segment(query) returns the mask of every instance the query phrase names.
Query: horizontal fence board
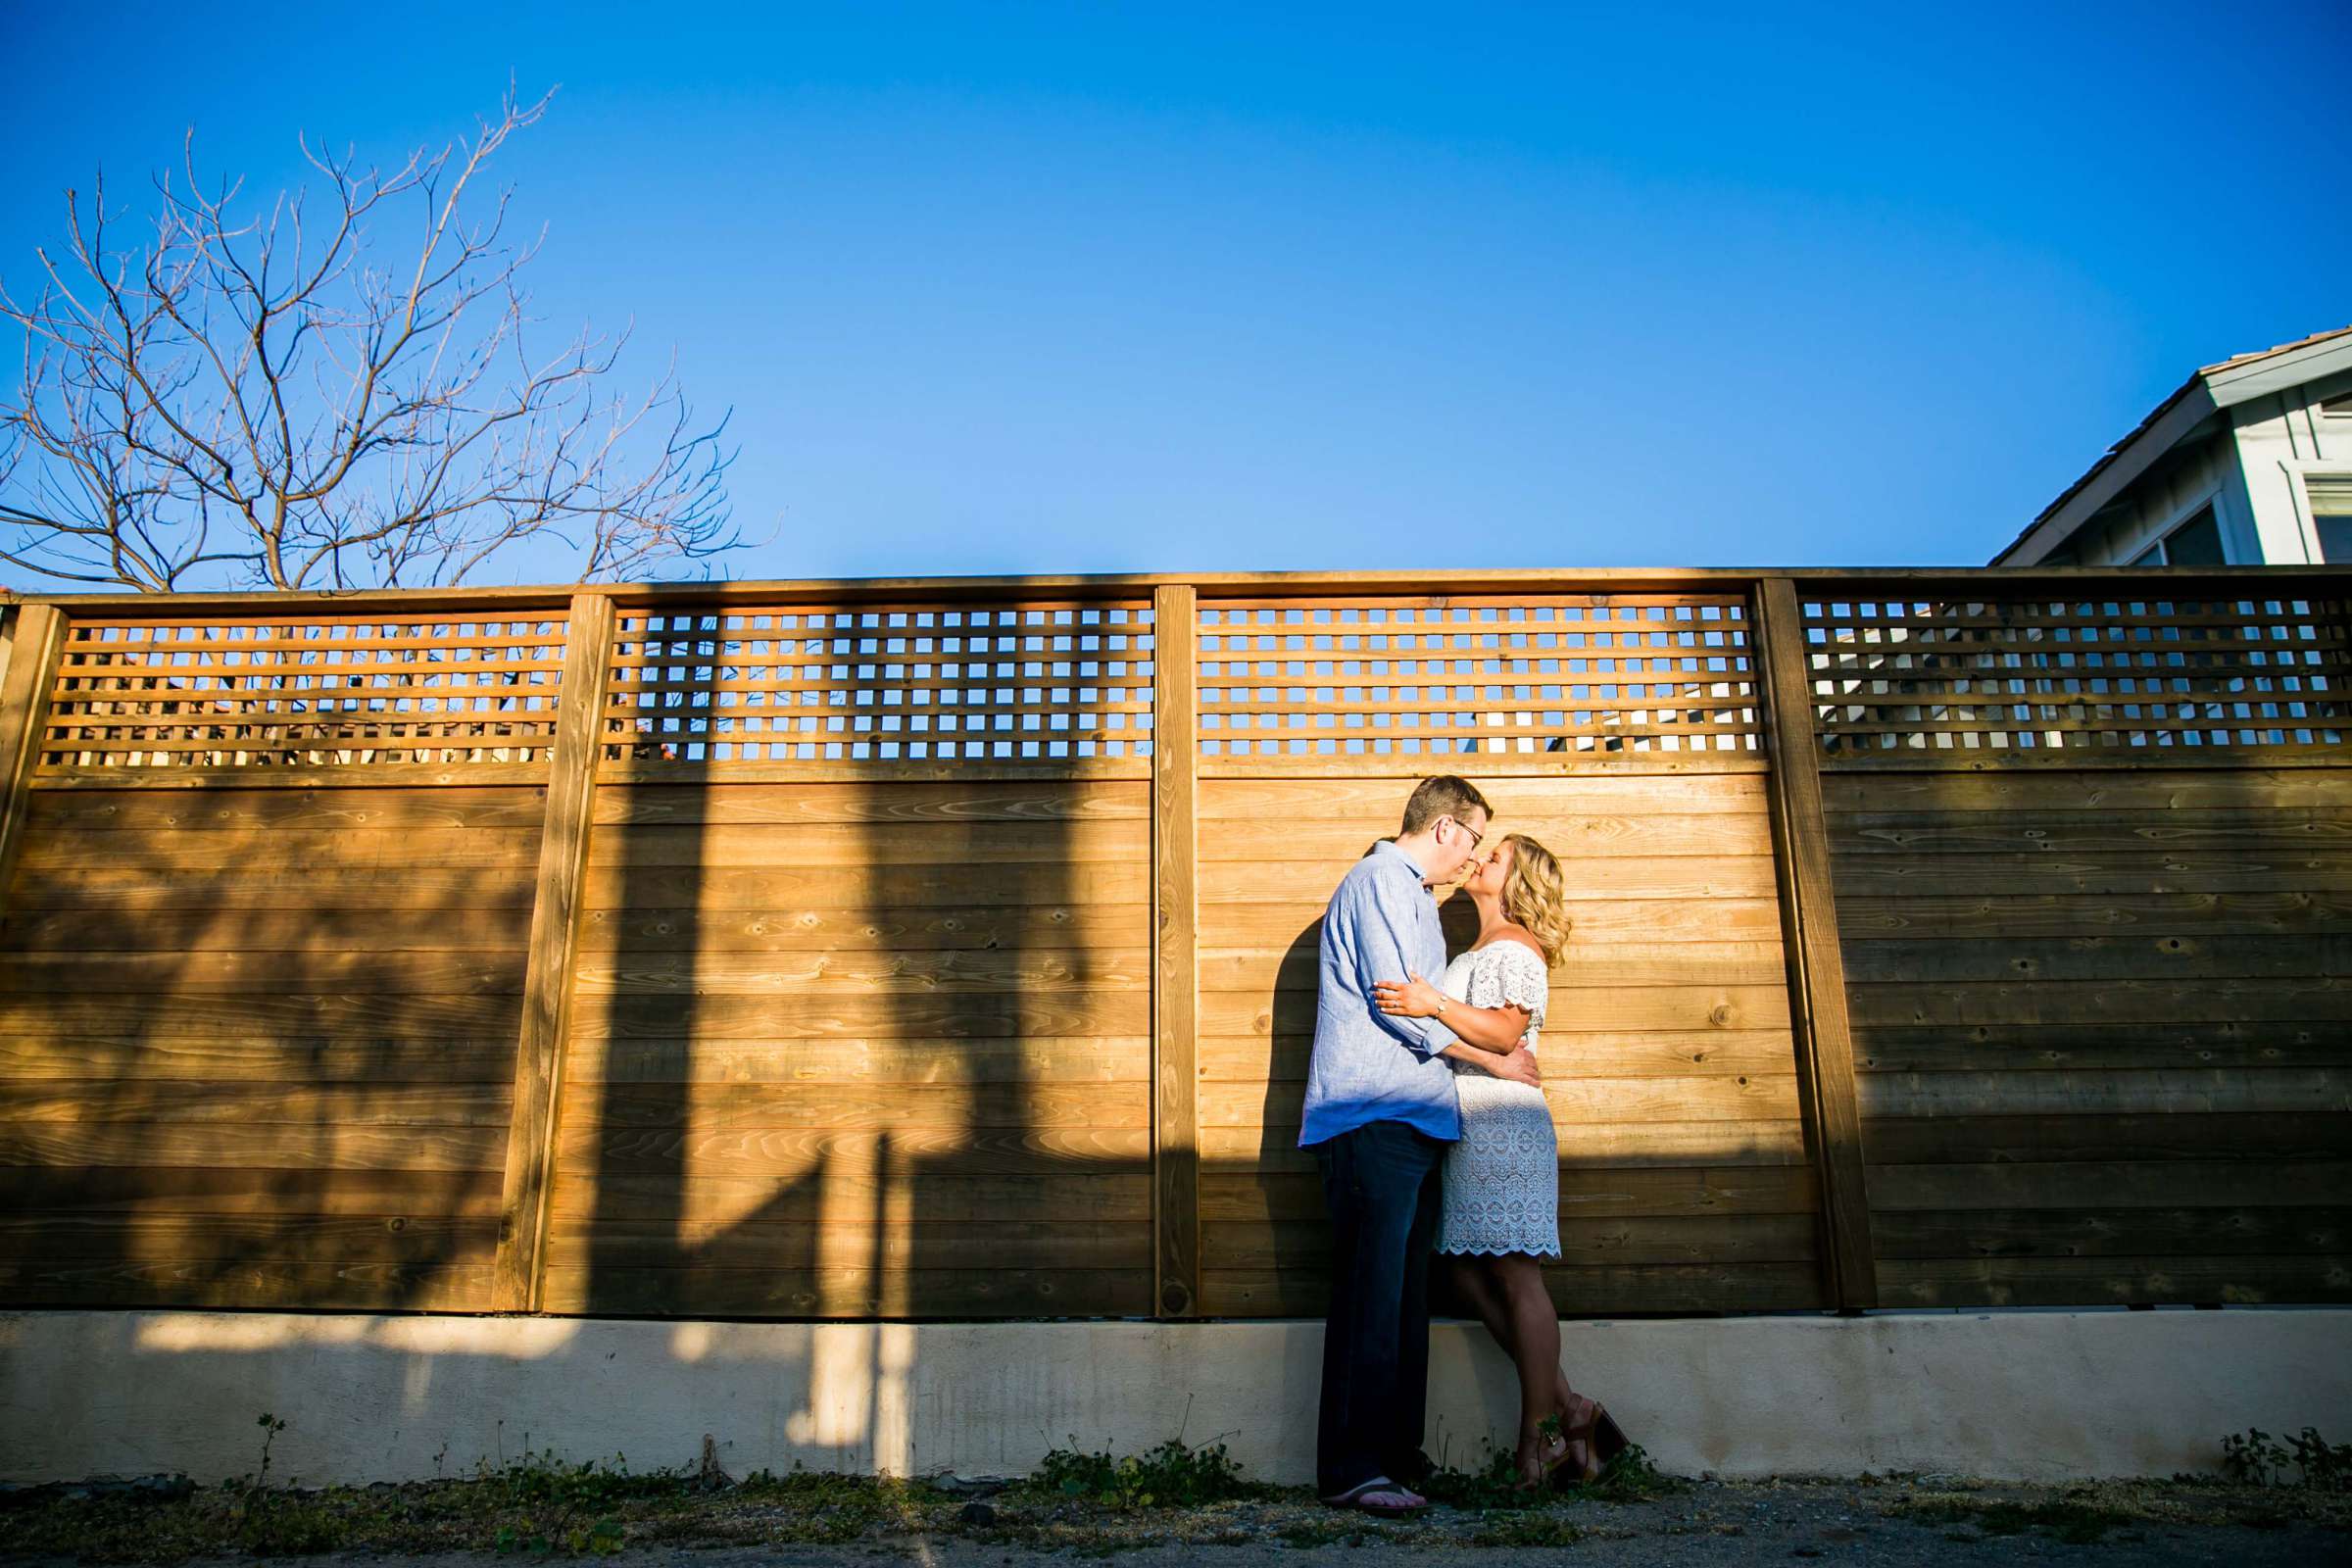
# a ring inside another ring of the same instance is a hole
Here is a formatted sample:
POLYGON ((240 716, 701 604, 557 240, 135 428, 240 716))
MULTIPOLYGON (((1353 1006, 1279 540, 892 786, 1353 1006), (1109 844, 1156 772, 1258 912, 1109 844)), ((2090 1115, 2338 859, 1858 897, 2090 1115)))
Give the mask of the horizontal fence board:
MULTIPOLYGON (((1150 996, 1145 989, 1059 987, 1019 992, 976 992, 952 995, 840 993, 818 997, 747 994, 617 995, 586 1000, 573 1009, 572 1041, 693 1038, 714 1040, 788 1039, 1130 1037, 1148 1032, 1150 996)), ((0 1021, 7 1017, 5 998, 0 998, 0 1021)))
POLYGON ((124 994, 178 997, 220 994, 300 993, 331 989, 350 994, 471 993, 481 995, 521 990, 524 956, 518 949, 485 951, 342 948, 296 952, 237 951, 54 953, 0 956, 0 994, 124 994))
POLYGON ((1152 1309, 1152 1272, 1142 1270, 946 1270, 877 1280, 869 1269, 788 1274, 772 1269, 582 1269, 550 1265, 545 1278, 545 1310, 552 1312, 657 1316, 883 1319, 902 1317, 1148 1317, 1152 1309))
POLYGON ((70 1166, 0 1165, 0 1208, 49 1214, 269 1216, 299 1221, 321 1216, 359 1216, 372 1221, 401 1216, 495 1220, 499 1212, 500 1169, 351 1169, 280 1166, 228 1166, 167 1167, 92 1164, 70 1166))
MULTIPOLYGON (((1631 988, 1554 986, 1549 993, 1548 1015, 1565 1020, 1588 1020, 1614 1033, 1690 1030, 1710 1027, 1731 1030, 1785 1030, 1789 1024, 1786 990, 1768 986, 1683 985, 1631 988)), ((1312 1031, 1315 1004, 1307 993, 1282 994, 1287 1000, 1271 1000, 1265 991, 1251 992, 1203 992, 1200 1003, 1200 1028, 1204 1034, 1256 1038, 1312 1031)))
POLYGON ((62 1263, 0 1261, 0 1298, 19 1306, 134 1308, 210 1307, 294 1311, 332 1310, 480 1312, 490 1307, 490 1264, 388 1263, 317 1263, 297 1260, 264 1259, 230 1263, 204 1261, 62 1263))
POLYGON ((1982 939, 2057 940, 2123 935, 2262 936, 2352 933, 2352 891, 2127 893, 2103 895, 1846 897, 1838 902, 1839 934, 1848 941, 1904 939, 1947 943, 1982 939))
POLYGON ((2160 1208, 1899 1210, 1873 1218, 1874 1250, 1880 1260, 1958 1258, 2268 1255, 2343 1254, 2352 1244, 2352 1206, 2211 1206, 2160 1208))
MULTIPOLYGON (((1549 968, 1552 987, 1579 990, 1686 985, 1768 987, 1783 981, 1786 963, 1779 941, 1664 943, 1600 949, 1572 945, 1549 968)), ((1318 982, 1319 950, 1301 944, 1286 949, 1244 950, 1218 946, 1202 948, 1198 958, 1200 990, 1259 995, 1271 991, 1315 992, 1318 982)), ((1584 1024, 1605 1027, 1605 1020, 1560 1016, 1559 1023, 1571 1028, 1584 1024)))
POLYGON ((375 760, 363 764, 273 761, 268 765, 50 766, 34 777, 35 793, 122 791, 154 796, 168 791, 269 790, 314 791, 401 789, 409 791, 499 788, 543 789, 550 765, 544 758, 530 761, 394 762, 375 760))
MULTIPOLYGON (((1559 1224, 1560 1257, 1545 1260, 1545 1266, 1774 1263, 1810 1261, 1817 1255, 1813 1216, 1759 1214, 1728 1217, 1563 1218, 1559 1224)), ((1307 1269, 1328 1271, 1335 1243, 1331 1224, 1319 1218, 1266 1223, 1217 1222, 1203 1228, 1203 1269, 1235 1271, 1307 1269)))
POLYGON ((2119 978, 2094 981, 2027 981, 2017 984, 1937 982, 1854 984, 1849 988, 1853 1017, 1860 1030, 1884 1024, 1969 1026, 1984 1022, 2022 1020, 2055 1024, 2142 1023, 2160 1026, 2182 1019, 2303 1020, 2352 1021, 2352 977, 2306 977, 2274 980, 2226 978, 2198 981, 2119 978))
MULTIPOLYGON (((1802 1165, 1755 1165, 1718 1167, 1565 1167, 1558 1174, 1558 1198, 1562 1218, 1610 1219, 1649 1216, 1691 1217, 1766 1214, 1808 1215, 1818 1212, 1818 1182, 1810 1170, 1802 1165)), ((1205 1168, 1201 1178, 1202 1222, 1263 1223, 1325 1219, 1327 1208, 1319 1175, 1227 1167, 1205 1168)))
POLYGON ((1860 984, 1906 982, 2107 981, 2179 978, 2295 981, 2314 976, 2352 975, 2352 932, 2325 935, 2288 934, 2223 936, 2176 933, 2117 936, 2084 934, 2066 938, 2010 938, 1958 941, 1927 947, 1915 942, 1845 941, 1843 948, 1849 982, 1860 984))
MULTIPOLYGON (((1718 813, 1761 815, 1768 809, 1764 781, 1760 773, 1485 777, 1472 765, 1467 774, 1495 805, 1494 825, 1506 833, 1528 830, 1529 823, 1576 814, 1626 815, 1718 813)), ((1200 814, 1205 836, 1226 830, 1206 827, 1211 822, 1266 823, 1310 819, 1325 823, 1370 826, 1378 833, 1396 832, 1412 785, 1339 775, 1293 779, 1215 778, 1202 788, 1200 814)), ((1478 757, 1459 760, 1475 765, 1478 757)))
MULTIPOLYGON (((1561 1130, 1560 1156, 1564 1164, 1627 1165, 1665 1165, 1801 1164, 1806 1156, 1799 1122, 1789 1121, 1675 1121, 1581 1124, 1561 1130)), ((1297 1131, 1280 1127, 1202 1128, 1200 1141, 1203 1161, 1253 1161, 1265 1170, 1313 1172, 1318 1168, 1311 1151, 1297 1149, 1297 1131)))
POLYGON ((426 1042, 451 1038, 477 1039, 510 1033, 519 1022, 519 998, 513 996, 193 994, 145 996, 67 996, 0 993, 0 1037, 103 1038, 121 1040, 200 1040, 259 1033, 280 1037, 387 1042, 426 1042))
POLYGON ((2046 1114, 2028 1116, 1880 1117, 1865 1122, 1865 1151, 1872 1163, 1913 1163, 2180 1160, 2214 1161, 2282 1159, 2338 1160, 2352 1155, 2352 1115, 2325 1113, 2244 1113, 2180 1111, 2155 1114, 2046 1114))
POLYGON ((2352 1069, 2260 1068, 2210 1069, 2049 1070, 2013 1073, 1949 1071, 1911 1073, 1869 1072, 1861 1075, 1859 1094, 1862 1114, 1871 1118, 2105 1112, 2126 1113, 2302 1111, 2352 1111, 2352 1069))
POLYGON ((2302 891, 2332 894, 2352 883, 2352 855, 2336 848, 2279 846, 2268 852, 2139 852, 1980 854, 1920 858, 1889 855, 1834 855, 1835 879, 1840 898, 1982 895, 2116 895, 2302 891))
POLYGON ((1880 1026, 1857 1032, 1857 1067, 1864 1072, 2001 1071, 2229 1067, 2256 1068, 2352 1065, 2352 1033, 2339 1021, 2257 1020, 2203 1020, 2155 1024, 2106 1023, 2056 1025, 2029 1022, 1967 1025, 1880 1026))
MULTIPOLYGON (((1718 1076, 1674 1080, 1650 1078, 1607 1079, 1565 1074, 1545 1081, 1542 1091, 1564 1139, 1571 1136, 1571 1126, 1601 1123, 1731 1121, 1746 1122, 1794 1118, 1798 1115, 1794 1075, 1787 1072, 1770 1076, 1718 1076)), ((1298 1129, 1300 1119, 1304 1085, 1286 1083, 1262 1086, 1206 1082, 1200 1091, 1200 1115, 1202 1128, 1244 1128, 1298 1129)))
POLYGON ((214 911, 267 911, 352 908, 382 912, 390 929, 430 931, 429 918, 453 909, 514 911, 527 928, 535 866, 461 869, 381 864, 361 868, 334 866, 305 868, 297 879, 280 872, 234 868, 175 870, 74 864, 20 873, 7 892, 11 912, 28 909, 202 915, 214 911))
POLYGON ((567 1059, 567 1083, 795 1085, 878 1084, 909 1090, 934 1086, 1119 1083, 1151 1082, 1151 1042, 1147 1036, 1082 1039, 796 1039, 730 1041, 692 1039, 578 1042, 567 1059))
POLYGON ((375 1170, 481 1170, 502 1162, 507 1130, 503 1121, 494 1125, 347 1124, 323 1125, 240 1119, 226 1122, 0 1122, 0 1165, 74 1167, 100 1165, 328 1167, 375 1170))
MULTIPOLYGON (((1773 899, 1777 895, 1773 861, 1767 853, 1718 857, 1628 857, 1609 860, 1603 873, 1588 873, 1575 864, 1564 867, 1570 893, 1604 890, 1615 897, 1642 900, 1773 899)), ((1199 868, 1202 930, 1209 933, 1220 905, 1259 903, 1271 899, 1293 900, 1305 891, 1327 900, 1348 868, 1369 849, 1375 838, 1370 833, 1346 858, 1269 858, 1259 861, 1202 861, 1199 868)), ((1279 856, 1284 846, 1270 846, 1279 856)))
POLYGON ((2352 1301, 2352 1260, 2337 1256, 2123 1257, 1881 1260, 1877 1273, 1883 1298, 1892 1306, 1997 1306, 2304 1302, 2321 1303, 2352 1301))
POLYGON ((1069 903, 1048 906, 856 906, 700 912, 692 909, 598 908, 585 913, 578 951, 586 960, 609 959, 622 954, 776 955, 885 955, 937 951, 1142 948, 1151 942, 1151 911, 1146 904, 1109 905, 1069 903))
POLYGON ((872 909, 896 909, 932 906, 1034 906, 1149 905, 1149 863, 1093 863, 1082 873, 1050 858, 1034 861, 906 865, 879 864, 858 866, 852 874, 837 866, 710 864, 702 866, 653 866, 597 858, 594 838, 581 899, 586 908, 722 910, 769 910, 780 906, 836 906, 856 894, 872 909))
POLYGON ((1148 1225, 1152 1213, 1152 1176, 1142 1162, 1060 1174, 973 1170, 936 1158, 916 1165, 901 1159, 894 1140, 889 1164, 880 1160, 880 1140, 868 1138, 862 1148, 845 1137, 762 1173, 733 1174, 696 1170, 690 1183, 674 1172, 652 1174, 597 1170, 584 1162, 560 1168, 551 1202, 553 1216, 574 1228, 617 1222, 729 1226, 782 1213, 813 1213, 820 1202, 841 1204, 848 1212, 870 1214, 919 1200, 919 1218, 926 1223, 1119 1222, 1148 1225))
POLYGON ((731 771, 719 771, 707 783, 602 783, 597 791, 593 818, 596 826, 702 824, 776 826, 1025 824, 1051 832, 1064 824, 1117 820, 1149 821, 1150 794, 1140 782, 982 781, 737 783, 731 771))
MULTIPOLYGON (((1563 905, 1572 923, 1569 956, 1605 955, 1613 949, 1693 941, 1779 943, 1781 932, 1778 905, 1770 898, 1640 898, 1604 884, 1575 888, 1563 905)), ((1276 903, 1269 889, 1266 898, 1256 903, 1224 903, 1201 910, 1204 946, 1284 951, 1295 945, 1315 951, 1328 897, 1276 903)))
POLYGON ((490 1263, 496 1251, 498 1222, 495 1216, 270 1214, 227 1216, 157 1213, 132 1215, 84 1210, 63 1213, 12 1213, 0 1216, 0 1253, 22 1262, 262 1263, 281 1259, 309 1264, 425 1263, 490 1263))
MULTIPOLYGON (((1695 1030, 1620 1034, 1572 1026, 1544 1031, 1537 1052, 1545 1072, 1554 1076, 1674 1079, 1759 1074, 1785 1074, 1792 1070, 1794 1042, 1787 1030, 1695 1030)), ((1197 1058, 1202 1081, 1224 1084, 1299 1083, 1305 1079, 1311 1054, 1312 1034, 1302 1033, 1268 1037, 1201 1037, 1197 1058)))
POLYGON ((783 1275, 808 1271, 829 1258, 853 1259, 861 1267, 916 1273, 953 1271, 1145 1269, 1152 1267, 1152 1237, 1149 1224, 1099 1221, 957 1220, 877 1226, 871 1219, 837 1225, 752 1219, 722 1222, 602 1219, 561 1232, 550 1247, 549 1267, 581 1271, 651 1269, 769 1269, 783 1275))
MULTIPOLYGON (((28 821, 36 830, 63 833, 230 833, 250 837, 278 832, 504 828, 537 830, 545 818, 545 785, 411 788, 361 785, 329 789, 224 787, 146 791, 42 788, 32 793, 28 821)), ((91 851, 104 854, 112 845, 104 842, 91 851)))
MULTIPOLYGON (((1542 1276, 1557 1311, 1567 1316, 1803 1310, 1824 1305, 1817 1265, 1809 1262, 1707 1265, 1547 1266, 1542 1276)), ((1319 1273, 1307 1270, 1203 1270, 1200 1311, 1209 1316, 1321 1317, 1327 1308, 1328 1286, 1319 1273)))
POLYGON ((926 1085, 920 1095, 907 1094, 902 1086, 741 1083, 690 1084, 568 1083, 561 1099, 563 1125, 584 1141, 600 1130, 681 1130, 691 1137, 723 1130, 814 1129, 936 1134, 992 1130, 1144 1129, 1150 1125, 1150 1092, 1144 1083, 926 1085))
POLYGON ((1902 775, 1826 773, 1823 782, 1825 805, 1830 811, 2025 811, 2211 809, 2343 810, 2352 786, 2352 765, 2335 759, 2335 767, 2270 767, 2240 763, 2136 771, 2101 768, 1902 775))
POLYGON ((2029 852, 2056 856, 2161 851, 2198 857, 2242 852, 2258 855, 2291 854, 2305 850, 2341 853, 2352 846, 2352 813, 2341 811, 2253 809, 2097 810, 2025 813, 2013 809, 1967 812, 1840 811, 1828 813, 1827 823, 1836 855, 1957 856, 2029 852))
POLYGON ((0 920, 0 955, 97 955, 109 953, 272 953, 351 964, 397 952, 471 952, 511 949, 518 963, 529 931, 526 909, 463 906, 402 909, 312 907, 244 908, 201 906, 135 910, 108 907, 26 911, 0 920))
POLYGON ((1096 990, 1149 986, 1151 955, 1148 949, 1058 947, 1046 949, 858 953, 738 954, 734 953, 631 953, 609 958, 581 957, 574 970, 573 992, 582 1006, 614 997, 655 998, 721 992, 748 999, 791 995, 794 1005, 824 1005, 826 997, 858 993, 876 998, 969 993, 1022 997, 1084 989, 1096 990))
POLYGON ((943 1128, 897 1126, 879 1129, 735 1129, 603 1127, 573 1124, 559 1126, 557 1154, 564 1170, 661 1176, 682 1183, 690 1172, 696 1185, 711 1177, 785 1173, 866 1152, 886 1141, 892 1157, 921 1165, 942 1181, 967 1174, 1029 1175, 1117 1172, 1142 1169, 1150 1154, 1149 1128, 943 1128))
POLYGON ((1099 861, 1131 861, 1149 847, 1149 823, 1135 820, 1083 818, 1066 822, 943 820, 915 822, 760 824, 647 825, 597 831, 591 839, 590 864, 612 869, 669 867, 694 869, 713 862, 734 867, 839 867, 851 871, 871 865, 962 865, 1006 862, 1053 862, 1073 879, 1085 873, 1073 868, 1099 861))
POLYGON ((105 1080, 48 1080, 13 1085, 0 1095, 0 1125, 147 1123, 182 1128, 209 1123, 244 1123, 344 1128, 421 1125, 504 1128, 510 1117, 512 1085, 466 1083, 430 1086, 368 1084, 288 1087, 282 1084, 164 1082, 155 1084, 105 1080))
POLYGON ((1915 1210, 2120 1208, 2129 1206, 2269 1205, 2336 1205, 2352 1188, 2352 1151, 2344 1157, 2333 1159, 2267 1159, 2254 1155, 2226 1162, 2154 1159, 2096 1162, 2029 1162, 1871 1165, 1867 1175, 1874 1215, 1915 1210))
MULTIPOLYGON (((269 828, 220 831, 117 832, 107 836, 102 859, 108 869, 217 870, 306 872, 311 866, 334 866, 345 870, 386 868, 492 869, 535 866, 541 833, 530 827, 405 828, 395 827, 325 830, 269 828)), ((27 835, 22 863, 31 871, 86 865, 93 855, 79 834, 36 833, 27 835)))
MULTIPOLYGON (((1537 817, 1495 817, 1494 829, 1534 836, 1564 862, 1724 857, 1767 853, 1770 831, 1763 811, 1740 813, 1579 814, 1537 817)), ((1360 857, 1383 830, 1371 830, 1361 819, 1333 821, 1276 816, 1240 831, 1221 831, 1205 823, 1200 834, 1200 863, 1263 860, 1271 851, 1290 860, 1330 860, 1344 864, 1360 857)))
POLYGON ((422 1042, 222 1036, 182 1040, 0 1037, 0 1097, 21 1094, 27 1083, 81 1079, 105 1080, 129 1087, 155 1083, 213 1083, 416 1085, 463 1084, 512 1086, 514 1049, 513 1041, 437 1040, 422 1042))
POLYGON ((1589 732, 1561 751, 1485 752, 1457 754, 1360 751, 1333 750, 1275 755, 1203 754, 1199 760, 1201 780, 1377 780, 1399 791, 1399 801, 1420 778, 1475 762, 1475 782, 1505 792, 1516 781, 1621 777, 1724 777, 1761 774, 1767 770, 1766 759, 1741 736, 1712 733, 1672 749, 1614 744, 1615 737, 1592 738, 1589 732))

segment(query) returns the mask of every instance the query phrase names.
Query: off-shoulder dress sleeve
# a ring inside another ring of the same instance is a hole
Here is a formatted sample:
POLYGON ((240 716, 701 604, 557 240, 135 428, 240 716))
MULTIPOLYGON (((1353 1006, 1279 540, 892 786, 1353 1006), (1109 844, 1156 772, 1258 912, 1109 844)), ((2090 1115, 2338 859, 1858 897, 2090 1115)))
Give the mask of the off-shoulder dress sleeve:
POLYGON ((1548 989, 1548 969, 1541 955, 1524 943, 1502 939, 1492 944, 1493 955, 1474 977, 1474 993, 1466 999, 1474 1005, 1485 1007, 1516 1005, 1530 1012, 1530 1030, 1540 1028, 1544 1017, 1548 989))

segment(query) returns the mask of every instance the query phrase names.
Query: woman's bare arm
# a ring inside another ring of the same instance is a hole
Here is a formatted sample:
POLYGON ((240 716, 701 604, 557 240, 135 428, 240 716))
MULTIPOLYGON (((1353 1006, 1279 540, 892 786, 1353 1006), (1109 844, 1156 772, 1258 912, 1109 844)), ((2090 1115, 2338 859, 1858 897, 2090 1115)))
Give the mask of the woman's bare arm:
MULTIPOLYGON (((1417 1017, 1438 1017, 1440 1004, 1444 1004, 1443 1021, 1461 1041, 1484 1054, 1502 1055, 1514 1050, 1526 1033, 1532 1013, 1515 1004, 1488 1009, 1448 999, 1418 974, 1408 974, 1407 982, 1375 982, 1375 1001, 1384 1013, 1417 1017)), ((1449 1049, 1444 1054, 1455 1054, 1449 1049)))

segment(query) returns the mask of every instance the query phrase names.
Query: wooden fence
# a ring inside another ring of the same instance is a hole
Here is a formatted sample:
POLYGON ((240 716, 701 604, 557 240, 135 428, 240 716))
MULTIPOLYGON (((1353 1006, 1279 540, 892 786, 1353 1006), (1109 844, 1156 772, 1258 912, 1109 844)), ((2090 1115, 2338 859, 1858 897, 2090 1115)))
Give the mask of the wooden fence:
POLYGON ((1296 1146, 1322 902, 1425 773, 1465 772, 1569 869, 1577 934, 1554 973, 1544 1059, 1561 1147, 1559 1305, 1571 1313, 2352 1299, 2352 571, 1480 574, 1446 583, 1347 576, 949 581, 17 602, 0 717, 0 1305, 240 1306, 768 1317, 1288 1316, 1320 1311, 1326 1245, 1313 1164, 1296 1146))

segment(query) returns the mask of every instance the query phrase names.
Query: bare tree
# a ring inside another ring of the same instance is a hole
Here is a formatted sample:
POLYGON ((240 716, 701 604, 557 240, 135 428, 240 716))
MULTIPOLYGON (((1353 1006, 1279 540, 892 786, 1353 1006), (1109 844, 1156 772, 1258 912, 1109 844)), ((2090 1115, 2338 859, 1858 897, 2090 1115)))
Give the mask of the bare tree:
POLYGON ((503 234, 512 190, 480 190, 483 169, 510 138, 544 116, 549 97, 524 105, 511 92, 472 137, 416 152, 391 172, 301 146, 327 191, 320 221, 306 186, 247 215, 239 182, 200 185, 190 132, 180 174, 158 176, 159 211, 129 247, 116 245, 102 177, 88 206, 69 191, 70 240, 62 255, 42 248, 39 295, 24 302, 0 283, 0 313, 24 339, 19 389, 0 406, 0 559, 55 578, 158 591, 223 585, 289 588, 460 584, 500 552, 534 538, 561 547, 585 580, 638 573, 657 563, 707 557, 732 547, 719 426, 697 433, 670 368, 640 397, 608 390, 625 337, 581 332, 552 349, 536 344, 519 276, 545 237, 511 245, 503 234), (418 227, 394 259, 377 260, 376 233, 406 214, 418 227))

